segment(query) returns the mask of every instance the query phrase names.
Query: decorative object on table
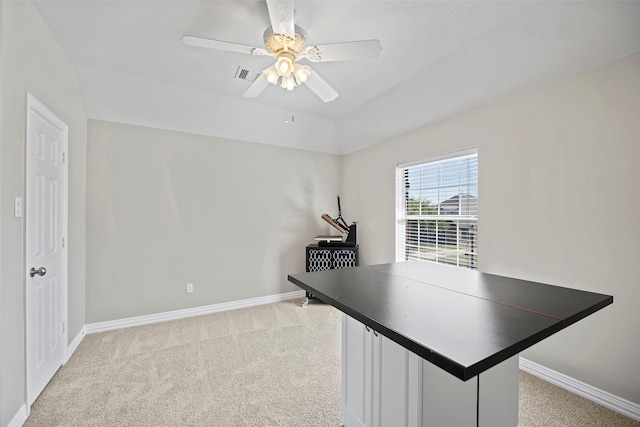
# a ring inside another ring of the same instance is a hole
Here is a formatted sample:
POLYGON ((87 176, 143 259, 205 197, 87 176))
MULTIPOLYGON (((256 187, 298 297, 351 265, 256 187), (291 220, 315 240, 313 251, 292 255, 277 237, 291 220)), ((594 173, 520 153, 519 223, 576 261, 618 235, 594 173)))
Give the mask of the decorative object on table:
POLYGON ((338 210, 338 218, 333 219, 327 214, 322 214, 322 218, 342 234, 346 234, 346 239, 338 241, 337 239, 326 239, 327 236, 316 236, 316 240, 318 240, 318 245, 322 247, 343 247, 356 246, 357 225, 354 221, 350 227, 342 217, 340 201, 340 196, 337 196, 338 210))
MULTIPOLYGON (((358 266, 359 250, 356 240, 356 224, 354 221, 350 227, 342 217, 340 202, 340 197, 337 195, 338 209, 338 214, 337 218, 333 219, 327 214, 323 214, 322 218, 343 234, 348 234, 344 240, 342 235, 317 235, 315 238, 317 244, 311 244, 306 247, 306 272, 329 270, 347 268, 358 266)), ((310 299, 315 299, 315 297, 311 292, 306 292, 305 300, 302 307, 307 306, 310 299)))

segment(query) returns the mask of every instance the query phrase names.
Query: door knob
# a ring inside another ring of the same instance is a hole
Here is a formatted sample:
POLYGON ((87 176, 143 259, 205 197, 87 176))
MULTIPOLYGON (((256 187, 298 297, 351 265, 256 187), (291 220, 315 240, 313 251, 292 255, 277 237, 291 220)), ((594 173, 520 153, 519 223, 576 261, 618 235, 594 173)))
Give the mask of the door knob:
POLYGON ((40 268, 36 270, 36 269, 32 267, 30 271, 30 276, 33 277, 36 275, 43 276, 46 274, 46 270, 44 267, 40 267, 40 268))

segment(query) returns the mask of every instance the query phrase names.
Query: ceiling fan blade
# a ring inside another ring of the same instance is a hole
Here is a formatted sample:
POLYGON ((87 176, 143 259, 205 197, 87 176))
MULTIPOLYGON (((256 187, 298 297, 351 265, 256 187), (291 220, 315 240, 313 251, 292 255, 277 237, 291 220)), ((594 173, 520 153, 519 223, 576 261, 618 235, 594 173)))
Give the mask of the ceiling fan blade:
POLYGON ((313 62, 323 62, 338 61, 359 60, 374 59, 378 58, 382 50, 380 40, 374 39, 372 40, 367 40, 348 42, 310 46, 309 46, 304 54, 307 59, 313 62))
POLYGON ((295 38, 294 19, 294 4, 293 0, 266 0, 273 32, 275 34, 283 34, 288 37, 295 38))
POLYGON ((190 46, 200 47, 248 54, 255 55, 270 55, 266 49, 262 48, 216 40, 186 35, 182 37, 183 43, 190 46))
POLYGON ((259 96, 270 83, 268 82, 265 71, 264 73, 263 71, 249 87, 244 93, 243 96, 249 98, 253 98, 259 96))
POLYGON ((312 70, 305 83, 315 94, 325 102, 330 102, 334 100, 338 97, 338 93, 323 79, 314 71, 312 70))

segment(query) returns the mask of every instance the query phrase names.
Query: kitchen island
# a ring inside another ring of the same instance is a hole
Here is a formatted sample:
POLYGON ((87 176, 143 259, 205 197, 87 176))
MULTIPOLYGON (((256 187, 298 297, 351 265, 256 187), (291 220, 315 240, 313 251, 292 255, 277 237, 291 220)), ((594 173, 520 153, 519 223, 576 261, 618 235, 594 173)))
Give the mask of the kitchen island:
POLYGON ((289 275, 290 281, 343 312, 343 380, 342 401, 344 426, 428 425, 516 426, 518 407, 518 355, 521 351, 612 303, 612 296, 500 276, 428 262, 411 261, 289 275))

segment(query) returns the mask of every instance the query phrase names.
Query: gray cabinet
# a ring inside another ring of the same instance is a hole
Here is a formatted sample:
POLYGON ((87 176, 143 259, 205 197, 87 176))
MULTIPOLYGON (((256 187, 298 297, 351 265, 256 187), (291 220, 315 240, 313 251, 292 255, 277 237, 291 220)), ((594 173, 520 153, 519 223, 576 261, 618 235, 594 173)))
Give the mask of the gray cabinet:
POLYGON ((356 426, 360 427, 369 426, 379 427, 388 426, 414 426, 421 425, 421 406, 419 401, 421 394, 421 384, 420 377, 422 359, 418 356, 347 315, 343 315, 343 367, 342 400, 344 425, 348 427, 356 426))
POLYGON ((397 426, 416 427, 439 426, 499 427, 516 427, 518 419, 518 355, 513 357, 467 381, 463 381, 434 365, 347 315, 343 313, 342 336, 343 357, 342 366, 342 406, 344 427, 376 427, 397 426))

